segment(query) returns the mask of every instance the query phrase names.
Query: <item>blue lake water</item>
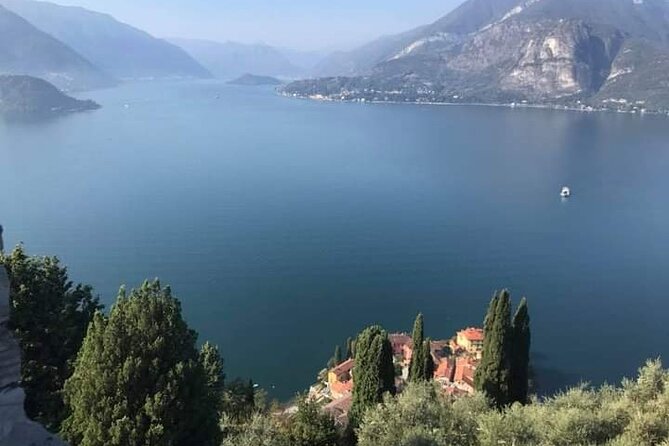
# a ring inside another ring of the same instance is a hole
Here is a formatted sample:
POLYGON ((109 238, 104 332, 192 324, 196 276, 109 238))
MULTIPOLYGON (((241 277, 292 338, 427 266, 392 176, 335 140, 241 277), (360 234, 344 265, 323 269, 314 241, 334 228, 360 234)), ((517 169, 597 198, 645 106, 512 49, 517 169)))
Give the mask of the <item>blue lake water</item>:
POLYGON ((0 223, 4 224, 7 246, 23 241, 31 253, 60 255, 76 280, 92 283, 107 305, 113 302, 120 284, 136 285, 146 278, 160 277, 181 299, 189 323, 205 338, 221 345, 228 376, 251 377, 283 399, 306 387, 331 354, 334 344, 374 322, 392 330, 409 330, 417 311, 425 312, 427 333, 434 338, 448 337, 461 327, 480 323, 493 290, 508 286, 516 300, 527 295, 532 311, 534 364, 544 391, 585 380, 598 384, 632 374, 645 359, 669 354, 669 120, 659 117, 474 107, 332 104, 282 98, 266 88, 233 87, 213 82, 136 84, 89 94, 105 108, 46 122, 0 123, 0 223), (572 186, 574 197, 563 202, 558 194, 563 184, 572 186))

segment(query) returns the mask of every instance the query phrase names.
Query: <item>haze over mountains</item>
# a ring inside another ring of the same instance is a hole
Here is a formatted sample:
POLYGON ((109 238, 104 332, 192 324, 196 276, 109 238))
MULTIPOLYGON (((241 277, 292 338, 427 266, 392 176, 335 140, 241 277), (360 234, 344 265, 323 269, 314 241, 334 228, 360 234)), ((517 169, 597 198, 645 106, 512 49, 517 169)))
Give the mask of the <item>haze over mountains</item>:
POLYGON ((23 18, 0 6, 0 74, 19 74, 30 75, 43 78, 63 89, 70 90, 96 88, 109 86, 115 83, 113 79, 82 56, 63 43, 37 28, 23 18))
POLYGON ((193 39, 170 39, 171 42, 185 50, 217 77, 225 79, 235 78, 247 73, 264 76, 275 76, 294 77, 306 75, 308 70, 295 64, 280 50, 264 44, 246 44, 234 42, 221 43, 212 41, 193 39))
POLYGON ((173 78, 178 77, 207 78, 211 74, 182 49, 164 40, 156 38, 145 32, 120 22, 110 16, 77 7, 60 6, 52 3, 29 0, 0 0, 5 7, 21 16, 38 28, 69 46, 102 70, 119 79, 173 78))
POLYGON ((426 102, 524 102, 540 105, 590 106, 596 108, 669 110, 669 82, 665 73, 669 71, 669 3, 665 0, 469 0, 451 13, 432 24, 395 36, 383 38, 354 51, 336 55, 320 65, 317 71, 322 75, 349 77, 328 78, 294 83, 286 88, 286 93, 335 99, 426 102))
POLYGON ((669 110, 669 4, 666 0, 468 0, 457 9, 433 23, 397 35, 384 37, 352 51, 336 53, 316 64, 319 54, 284 50, 260 44, 221 43, 194 39, 159 39, 106 15, 84 9, 31 0, 0 0, 0 74, 27 75, 41 77, 62 89, 72 91, 110 86, 122 80, 218 77, 232 79, 247 74, 288 78, 304 78, 314 74, 318 79, 295 82, 284 88, 287 94, 331 99, 414 102, 521 103, 540 105, 657 111, 669 110))
POLYGON ((13 117, 58 115, 66 113, 99 109, 98 104, 90 100, 78 100, 66 95, 45 80, 23 75, 0 75, 0 115, 13 117))

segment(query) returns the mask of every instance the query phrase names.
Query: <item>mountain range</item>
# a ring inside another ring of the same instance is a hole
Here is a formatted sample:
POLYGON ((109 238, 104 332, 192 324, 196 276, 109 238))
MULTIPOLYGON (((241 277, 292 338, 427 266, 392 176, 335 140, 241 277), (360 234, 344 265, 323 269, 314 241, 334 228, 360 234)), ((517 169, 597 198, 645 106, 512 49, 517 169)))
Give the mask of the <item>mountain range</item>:
MULTIPOLYGON (((22 17, 37 28, 68 46, 101 70, 118 79, 143 79, 187 77, 192 78, 202 78, 211 77, 210 73, 182 49, 164 40, 156 38, 143 31, 118 21, 111 16, 76 7, 62 6, 46 2, 30 0, 0 0, 0 4, 22 17)), ((22 35, 16 34, 13 40, 20 40, 22 35)))
POLYGON ((1 6, 0 7, 0 74, 24 74, 43 78, 66 90, 89 89, 109 86, 115 83, 114 79, 98 68, 85 58, 65 44, 37 28, 23 18, 1 6))
POLYGON ((417 102, 514 103, 601 109, 663 111, 669 110, 669 6, 666 0, 469 0, 451 13, 431 24, 394 36, 382 38, 351 52, 336 54, 319 65, 316 72, 325 77, 289 84, 284 90, 286 94, 330 99, 417 102))
POLYGON ((191 56, 199 62, 218 78, 227 79, 233 79, 247 73, 253 73, 254 75, 267 76, 298 77, 306 74, 308 69, 295 65, 284 52, 276 48, 262 44, 246 44, 234 42, 226 42, 222 43, 213 41, 192 39, 170 39, 171 42, 187 51, 191 56))

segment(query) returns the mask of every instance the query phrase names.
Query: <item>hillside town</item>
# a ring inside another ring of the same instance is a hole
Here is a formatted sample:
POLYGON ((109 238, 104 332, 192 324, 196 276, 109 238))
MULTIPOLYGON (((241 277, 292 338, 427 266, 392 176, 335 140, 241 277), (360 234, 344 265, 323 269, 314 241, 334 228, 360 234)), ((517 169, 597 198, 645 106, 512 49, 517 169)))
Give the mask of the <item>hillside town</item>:
MULTIPOLYGON (((474 375, 482 355, 484 336, 484 331, 480 328, 469 327, 459 331, 452 339, 431 341, 430 350, 434 366, 434 381, 438 383, 445 394, 456 397, 474 394, 474 375)), ((319 382, 310 388, 310 397, 324 404, 324 410, 332 416, 340 426, 346 425, 348 415, 352 402, 353 385, 355 377, 355 358, 349 358, 319 374, 319 382)), ((396 387, 400 392, 408 382, 410 364, 413 353, 413 341, 411 335, 404 333, 393 333, 388 336, 392 347, 396 372, 396 387)))

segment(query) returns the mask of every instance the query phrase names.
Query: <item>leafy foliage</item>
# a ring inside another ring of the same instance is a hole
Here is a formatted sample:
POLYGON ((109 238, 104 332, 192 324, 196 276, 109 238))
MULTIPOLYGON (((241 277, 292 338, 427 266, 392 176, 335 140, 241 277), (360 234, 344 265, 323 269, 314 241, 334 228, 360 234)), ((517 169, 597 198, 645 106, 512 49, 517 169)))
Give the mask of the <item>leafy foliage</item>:
POLYGON ((356 342, 356 364, 353 371, 354 376, 353 399, 350 415, 350 424, 355 427, 367 409, 381 402, 385 393, 395 394, 395 371, 393 363, 392 348, 386 331, 379 326, 372 326, 360 333, 356 342))
POLYGON ((337 446, 340 436, 334 422, 330 416, 322 412, 322 408, 320 404, 305 397, 300 397, 297 410, 294 415, 287 418, 259 412, 255 413, 246 423, 240 424, 230 423, 229 417, 224 418, 224 430, 227 434, 222 446, 337 446))
POLYGON ((173 297, 169 288, 163 288, 158 281, 144 283, 139 289, 131 291, 129 296, 122 290, 108 317, 96 314, 77 358, 74 375, 65 383, 64 394, 70 413, 63 425, 62 434, 67 441, 76 446, 200 445, 218 445, 219 431, 216 408, 209 393, 210 385, 218 386, 214 375, 206 373, 195 345, 196 335, 186 324, 182 317, 180 303, 173 297))
POLYGON ((443 396, 429 383, 413 383, 397 398, 387 397, 383 404, 368 410, 358 430, 359 446, 444 446, 448 445, 479 446, 513 445, 520 446, 590 446, 594 445, 613 446, 645 446, 669 444, 669 373, 663 369, 659 361, 651 361, 641 369, 636 380, 625 380, 621 388, 606 386, 596 390, 582 385, 543 401, 534 400, 525 405, 516 404, 500 409, 490 407, 481 394, 453 401, 443 396))
POLYGON ((321 407, 317 402, 312 401, 307 398, 302 398, 299 403, 297 413, 289 422, 286 435, 287 439, 287 445, 296 446, 336 446, 339 436, 333 420, 330 416, 322 412, 321 407))
POLYGON ((523 298, 511 322, 511 302, 510 295, 507 289, 493 295, 484 323, 485 336, 481 362, 477 369, 475 377, 475 388, 486 395, 494 405, 499 408, 515 402, 525 404, 528 399, 530 348, 531 344, 530 321, 527 300, 523 298))
POLYGON ((530 320, 527 301, 524 297, 520 303, 513 319, 512 328, 512 362, 510 380, 511 401, 525 404, 528 399, 529 371, 530 351, 531 343, 530 320))
POLYGON ((485 336, 483 350, 483 356, 480 364, 477 369, 475 377, 475 386, 477 390, 487 395, 496 406, 501 407, 507 405, 510 401, 511 348, 512 344, 511 321, 511 305, 509 292, 505 290, 494 296, 490 304, 484 323, 485 336))
POLYGON ((419 314, 414 323, 412 338, 412 355, 409 370, 409 381, 416 382, 431 380, 434 369, 434 363, 430 367, 431 356, 429 342, 426 344, 424 337, 424 324, 423 315, 419 314), (432 371, 427 369, 431 367, 432 371))
POLYGON ((459 445, 466 446, 475 444, 475 426, 463 427, 469 423, 474 423, 473 419, 460 412, 456 411, 454 406, 448 403, 435 387, 428 383, 412 383, 403 393, 394 398, 388 395, 383 404, 367 412, 358 431, 358 445, 363 446, 411 446, 415 445, 426 446, 444 446, 459 445))
POLYGON ((101 307, 90 286, 79 284, 75 286, 69 279, 67 269, 54 257, 28 257, 21 245, 6 256, 0 254, 0 264, 6 268, 11 282, 10 293, 11 306, 10 326, 19 340, 22 353, 22 384, 26 392, 25 408, 28 416, 40 422, 52 430, 57 431, 63 419, 64 407, 61 390, 65 382, 73 373, 73 362, 85 336, 88 325, 96 311, 101 307))

